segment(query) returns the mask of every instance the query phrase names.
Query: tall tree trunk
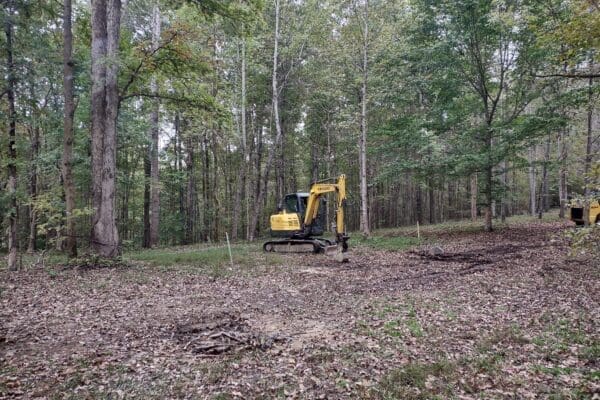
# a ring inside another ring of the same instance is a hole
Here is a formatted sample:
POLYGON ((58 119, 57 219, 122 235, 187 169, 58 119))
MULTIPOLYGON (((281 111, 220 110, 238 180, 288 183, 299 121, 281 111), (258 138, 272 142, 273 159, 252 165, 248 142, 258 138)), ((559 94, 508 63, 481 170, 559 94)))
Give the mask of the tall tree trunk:
POLYGON ((212 206, 210 203, 211 196, 210 195, 210 182, 209 178, 210 162, 209 154, 208 131, 205 131, 203 136, 202 147, 202 196, 203 200, 202 217, 203 224, 202 231, 202 241, 208 241, 211 228, 210 228, 212 219, 211 215, 213 211, 212 206))
MULTIPOLYGON (((332 165, 334 161, 334 154, 333 147, 331 141, 331 127, 329 121, 329 113, 328 113, 325 127, 327 143, 327 150, 326 167, 326 177, 329 178, 333 176, 332 171, 332 165)), ((333 232, 333 225, 329 224, 329 221, 331 221, 331 216, 334 212, 333 207, 334 207, 333 202, 328 202, 326 209, 326 221, 328 221, 328 225, 327 229, 333 232)))
POLYGON ((64 128, 63 139, 62 172, 65 198, 66 216, 66 251, 69 257, 77 257, 77 242, 75 228, 75 222, 73 214, 75 207, 75 199, 76 195, 72 171, 73 148, 74 134, 74 117, 75 109, 73 84, 74 76, 74 64, 72 58, 72 0, 64 0, 63 19, 63 37, 64 41, 63 56, 63 80, 64 102, 64 128))
MULTIPOLYGON (((158 245, 159 237, 160 197, 159 166, 158 154, 159 136, 159 121, 160 101, 157 99, 153 99, 153 107, 151 115, 151 153, 150 157, 151 161, 151 179, 150 202, 150 209, 149 246, 154 247, 158 245)), ((161 34, 161 17, 158 2, 155 2, 153 9, 152 46, 155 51, 158 48, 161 34)), ((155 96, 158 92, 158 86, 156 77, 152 77, 151 91, 155 96)))
POLYGON ((144 188, 143 211, 143 232, 142 247, 147 248, 151 247, 150 240, 150 210, 151 172, 151 150, 152 144, 148 143, 144 149, 144 188))
POLYGON ((211 232, 212 236, 212 240, 218 242, 220 237, 220 222, 221 218, 220 209, 219 186, 219 151, 217 138, 218 134, 216 131, 213 131, 211 137, 211 148, 213 169, 212 172, 212 177, 210 182, 211 192, 211 200, 213 212, 212 213, 212 227, 211 232))
POLYGON ((279 160, 277 164, 277 202, 280 203, 283 199, 284 184, 285 185, 283 173, 284 163, 284 152, 282 127, 279 112, 279 96, 278 75, 277 77, 279 58, 278 60, 279 30, 280 8, 280 0, 275 0, 275 35, 274 42, 273 63, 272 86, 272 96, 273 118, 276 130, 276 139, 273 148, 278 152, 279 160))
MULTIPOLYGON (((174 125, 175 135, 175 144, 176 164, 176 168, 178 175, 182 173, 183 169, 182 164, 182 149, 181 124, 180 117, 178 112, 176 112, 175 117, 174 125)), ((179 215, 182 226, 185 226, 186 222, 185 210, 184 191, 184 186, 182 181, 178 179, 178 195, 179 215)), ((179 239, 185 241, 185 230, 184 232, 184 237, 179 239)))
POLYGON ((8 177, 9 209, 8 218, 9 222, 8 235, 8 269, 14 271, 18 269, 17 260, 17 233, 18 225, 16 188, 17 190, 17 168, 16 163, 17 159, 16 148, 16 130, 15 89, 15 71, 13 59, 13 48, 12 44, 13 36, 13 13, 12 6, 13 4, 11 0, 7 6, 4 24, 6 39, 7 83, 7 93, 9 110, 9 130, 8 155, 9 159, 8 164, 8 177))
POLYGON ((118 233, 115 218, 114 201, 115 193, 116 157, 116 136, 118 109, 118 90, 117 86, 118 70, 118 64, 116 60, 118 53, 121 0, 92 0, 92 111, 92 170, 94 215, 92 221, 91 243, 94 251, 103 257, 115 257, 120 253, 118 233))
POLYGON ((529 148, 528 157, 529 165, 528 169, 529 189, 529 206, 531 215, 535 215, 536 209, 536 171, 534 163, 535 161, 536 146, 535 145, 529 148))
POLYGON ((34 123, 31 134, 31 166, 29 188, 29 194, 32 204, 29 208, 29 232, 27 252, 30 254, 34 253, 36 249, 37 233, 37 217, 35 209, 33 205, 37 196, 38 188, 38 181, 37 162, 39 147, 39 127, 34 123))
MULTIPOLYGON (((558 162, 559 166, 558 173, 558 180, 559 202, 560 206, 559 211, 559 218, 565 218, 568 198, 567 175, 567 166, 566 164, 568 152, 568 145, 567 138, 569 130, 566 126, 560 129, 558 137, 558 162)), ((563 72, 566 73, 568 69, 568 65, 565 61, 562 68, 563 72)), ((561 116, 566 117, 566 110, 561 106, 561 116)), ((557 88, 557 95, 560 95, 561 88, 560 84, 557 88)), ((565 51, 564 46, 561 46, 561 52, 565 51)))
POLYGON ((186 205, 187 215, 185 221, 185 244, 190 244, 195 243, 196 239, 197 204, 196 184, 195 167, 195 150, 193 142, 191 138, 187 138, 186 143, 187 156, 186 158, 187 182, 186 205))
POLYGON ((505 223, 508 212, 507 200, 508 186, 508 165, 506 160, 504 160, 501 165, 502 171, 502 182, 503 186, 502 190, 501 207, 501 223, 505 223))
POLYGON ((416 215, 416 222, 422 225, 423 223, 423 208, 422 193, 422 189, 420 183, 416 183, 415 193, 416 215))
MULTIPOLYGON (((588 83, 588 101, 587 124, 586 147, 586 152, 584 162, 584 195, 585 199, 584 204, 584 221, 585 227, 589 225, 590 204, 592 191, 591 184, 592 180, 590 174, 593 158, 593 111, 594 107, 593 96, 593 78, 590 77, 588 83)), ((593 60, 589 63, 593 66, 593 60)))
POLYGON ((369 1, 365 0, 364 11, 362 68, 361 107, 361 114, 360 118, 361 124, 361 131, 359 143, 360 193, 361 202, 360 211, 360 230, 363 235, 369 237, 370 232, 367 175, 367 159, 366 155, 367 149, 367 103, 368 59, 368 35, 369 1))
POLYGON ((470 207, 471 219, 473 222, 477 221, 477 208, 478 188, 478 184, 477 173, 472 173, 470 179, 470 207))
MULTIPOLYGON (((286 177, 285 170, 286 163, 285 160, 285 144, 286 138, 283 133, 283 129, 280 143, 277 149, 275 164, 275 174, 276 202, 278 205, 282 204, 283 200, 286 190, 286 178, 289 179, 289 177, 286 177)), ((280 126, 283 126, 281 122, 280 121, 280 126)))
POLYGON ((429 221, 427 221, 431 224, 435 224, 435 193, 433 189, 432 183, 434 183, 430 180, 429 179, 428 186, 428 195, 429 221))
POLYGON ((317 143, 315 139, 313 139, 311 145, 311 159, 310 157, 311 163, 311 183, 317 181, 319 173, 318 172, 318 150, 317 143))
POLYGON ((559 133, 558 144, 558 152, 559 174, 558 185, 560 206, 559 215, 560 218, 565 218, 567 203, 568 190, 567 185, 567 170, 566 166, 567 152, 567 128, 562 128, 559 133))
POLYGON ((548 136, 546 140, 544 151, 544 160, 542 168, 542 176, 540 192, 539 197, 538 214, 538 218, 541 219, 543 212, 547 212, 549 209, 549 194, 548 171, 548 166, 550 155, 550 136, 548 136))
POLYGON ((494 206, 493 201, 494 201, 493 194, 493 167, 491 159, 492 143, 492 135, 491 120, 488 119, 488 123, 486 127, 486 140, 485 145, 488 159, 485 171, 485 198, 486 204, 485 215, 484 230, 489 233, 493 228, 492 224, 493 212, 492 207, 494 206))
MULTIPOLYGON (((240 110, 241 153, 242 157, 237 179, 237 183, 234 201, 231 236, 233 241, 237 240, 242 205, 241 204, 242 195, 246 187, 246 179, 249 164, 246 124, 246 40, 244 35, 241 42, 241 89, 240 110)), ((242 24, 242 32, 244 32, 242 24)), ((246 196, 248 195, 247 191, 246 196)))

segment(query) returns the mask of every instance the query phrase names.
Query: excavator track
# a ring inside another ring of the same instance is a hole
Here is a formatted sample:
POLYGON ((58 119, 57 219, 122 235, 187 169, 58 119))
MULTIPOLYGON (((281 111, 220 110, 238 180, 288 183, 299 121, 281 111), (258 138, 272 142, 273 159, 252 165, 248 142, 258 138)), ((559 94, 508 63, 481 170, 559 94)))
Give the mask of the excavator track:
POLYGON ((269 241, 263 244, 263 250, 267 252, 286 253, 324 253, 333 247, 337 247, 334 242, 328 239, 318 238, 312 238, 310 239, 285 239, 269 241))

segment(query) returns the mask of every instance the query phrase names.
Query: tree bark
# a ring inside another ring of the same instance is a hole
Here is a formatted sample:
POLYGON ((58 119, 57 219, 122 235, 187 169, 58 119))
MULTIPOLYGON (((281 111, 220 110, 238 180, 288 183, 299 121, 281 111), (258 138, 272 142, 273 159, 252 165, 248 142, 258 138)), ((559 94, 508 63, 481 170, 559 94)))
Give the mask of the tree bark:
MULTIPOLYGON (((277 72, 278 74, 278 55, 279 35, 280 4, 279 0, 275 0, 275 35, 274 42, 273 63, 272 86, 272 96, 273 118, 276 130, 276 139, 273 146, 276 151, 279 150, 279 159, 277 171, 277 202, 280 203, 283 199, 283 193, 285 184, 283 174, 283 164, 284 150, 282 144, 282 131, 281 122, 279 114, 279 90, 277 72)), ((269 162, 267 165, 270 166, 269 162)))
POLYGON ((368 23, 369 1, 365 0, 364 13, 363 38, 362 71, 361 104, 361 113, 360 117, 361 125, 361 130, 359 144, 360 192, 361 203, 360 210, 360 230, 363 235, 367 237, 370 235, 369 208, 368 199, 367 170, 367 159, 366 155, 367 149, 367 102, 368 58, 368 23))
POLYGON ((148 143, 144 148, 144 188, 143 211, 143 230, 142 247, 147 248, 151 248, 150 241, 150 207, 151 199, 150 201, 151 183, 151 150, 152 144, 148 143))
POLYGON ((434 183, 430 180, 429 179, 428 186, 428 195, 429 221, 427 221, 431 224, 435 224, 435 193, 432 184, 434 183))
MULTIPOLYGON (((241 203, 242 195, 246 189, 247 171, 249 167, 249 162, 247 141, 246 120, 246 40, 243 36, 241 43, 241 64, 240 68, 241 82, 240 116, 241 148, 241 153, 242 157, 237 178, 237 183, 234 202, 231 237, 233 241, 237 240, 241 210, 241 203)), ((246 34, 245 33, 242 26, 242 34, 246 34)))
POLYGON ((508 190, 508 164, 506 160, 504 160, 501 165, 502 171, 502 178, 503 188, 501 202, 501 223, 505 223, 508 212, 507 196, 508 190))
POLYGON ((558 185, 560 206, 559 215, 560 218, 565 218, 566 212, 568 192, 567 183, 567 170, 566 166, 567 152, 567 128, 562 128, 559 134, 558 143, 558 151, 559 155, 558 159, 559 167, 559 180, 558 185))
MULTIPOLYGON (((34 205, 38 190, 38 182, 37 161, 39 149, 39 127, 34 123, 31 132, 31 166, 29 188, 29 192, 30 200, 32 204, 29 208, 29 232, 27 253, 31 254, 35 252, 36 248, 37 234, 37 217, 34 205)), ((35 111, 31 112, 35 114, 35 111)))
POLYGON ((116 150, 116 136, 118 109, 118 90, 117 86, 118 70, 117 56, 118 52, 121 4, 120 0, 92 0, 92 105, 92 170, 94 215, 92 221, 91 243, 94 252, 104 257, 115 257, 120 253, 118 233, 115 218, 114 202, 115 198, 116 150))
MULTIPOLYGON (((174 126, 175 131, 176 147, 176 167, 179 174, 183 173, 183 167, 182 163, 183 161, 182 146, 181 125, 181 121, 180 117, 179 112, 176 112, 174 126)), ((178 193, 179 215, 180 221, 183 227, 186 223, 186 217, 184 195, 185 194, 183 182, 184 181, 178 180, 178 193)), ((185 230, 184 232, 184 236, 180 239, 183 244, 185 236, 185 230)))
POLYGON ((63 19, 63 37, 64 41, 63 56, 63 76, 64 108, 64 128, 63 141, 62 172, 65 196, 66 218, 66 251, 69 257, 77 257, 77 242, 75 228, 75 222, 73 214, 75 207, 75 200, 76 194, 73 180, 72 167, 74 132, 74 116, 75 110, 73 80, 74 80, 74 65, 72 57, 72 45, 73 41, 72 32, 72 0, 64 0, 63 19))
POLYGON ((535 159, 535 145, 529 148, 528 158, 529 164, 528 170, 529 186, 529 203, 530 213, 532 216, 535 215, 536 209, 536 172, 534 163, 535 159))
POLYGON ((9 222, 8 235, 8 270, 13 271, 18 270, 17 259, 17 231, 18 227, 17 202, 16 192, 17 186, 17 168, 16 164, 17 160, 16 145, 16 128, 15 89, 15 71, 13 57, 13 20, 12 22, 13 12, 12 8, 13 4, 11 0, 7 6, 5 20, 6 49, 7 73, 7 88, 9 127, 8 155, 9 159, 7 167, 8 169, 8 182, 9 206, 8 218, 9 222))
POLYGON ((478 186, 477 173, 472 173, 470 179, 470 207, 471 219, 473 222, 477 221, 477 204, 478 190, 478 186))
MULTIPOLYGON (((158 156, 159 134, 159 122, 160 102, 157 98, 153 100, 153 108, 151 116, 151 167, 150 220, 150 232, 149 243, 150 247, 154 247, 158 245, 159 239, 160 198, 159 163, 158 156)), ((161 16, 159 7, 156 1, 153 8, 152 46, 155 51, 159 46, 161 31, 161 16)), ((156 77, 152 77, 151 91, 156 96, 158 92, 158 86, 156 77)))
POLYGON ((415 193, 416 217, 416 222, 422 225, 423 223, 423 210, 422 193, 422 189, 420 184, 416 183, 415 193))
POLYGON ((195 243, 196 239, 197 202, 195 169, 195 150, 192 139, 187 137, 186 144, 187 155, 186 160, 187 180, 186 207, 187 215, 185 221, 186 225, 185 234, 185 244, 190 244, 195 243))
MULTIPOLYGON (((584 162, 584 195, 585 199, 584 204, 584 225, 588 226, 590 221, 589 220, 591 195, 592 190, 591 185, 591 178, 590 174, 593 158, 593 111, 594 107, 593 98, 593 79, 591 76, 588 81, 588 101, 587 124, 586 147, 586 152, 584 162)), ((593 65, 593 60, 591 60, 591 64, 593 65)))
POLYGON ((544 212, 547 212, 549 209, 549 195, 548 172, 548 166, 550 155, 550 136, 546 140, 544 151, 544 160, 542 168, 542 175, 540 191, 539 195, 538 214, 538 218, 541 219, 544 212))
POLYGON ((492 222, 494 201, 493 194, 493 167, 491 159, 492 143, 493 142, 492 137, 491 119, 488 118, 488 122, 486 128, 486 141, 485 143, 488 160, 485 171, 485 199, 486 203, 485 216, 484 229, 487 233, 493 230, 492 222))

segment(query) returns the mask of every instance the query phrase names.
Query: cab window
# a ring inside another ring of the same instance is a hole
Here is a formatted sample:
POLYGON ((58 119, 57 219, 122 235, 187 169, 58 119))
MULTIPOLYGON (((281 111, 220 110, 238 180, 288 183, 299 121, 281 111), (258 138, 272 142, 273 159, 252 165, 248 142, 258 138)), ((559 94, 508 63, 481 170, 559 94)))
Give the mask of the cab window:
POLYGON ((287 212, 292 213, 297 213, 299 212, 298 207, 297 195, 289 195, 285 197, 285 208, 287 212))

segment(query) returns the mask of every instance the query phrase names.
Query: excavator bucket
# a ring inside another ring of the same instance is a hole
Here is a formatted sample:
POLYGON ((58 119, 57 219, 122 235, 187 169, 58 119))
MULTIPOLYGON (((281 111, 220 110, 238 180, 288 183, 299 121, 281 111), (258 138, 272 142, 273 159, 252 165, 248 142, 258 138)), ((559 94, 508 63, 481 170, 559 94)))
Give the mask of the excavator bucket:
POLYGON ((345 251, 344 253, 341 245, 329 245, 331 246, 326 246, 324 249, 324 253, 326 256, 334 258, 336 261, 341 262, 346 262, 350 261, 345 251))

